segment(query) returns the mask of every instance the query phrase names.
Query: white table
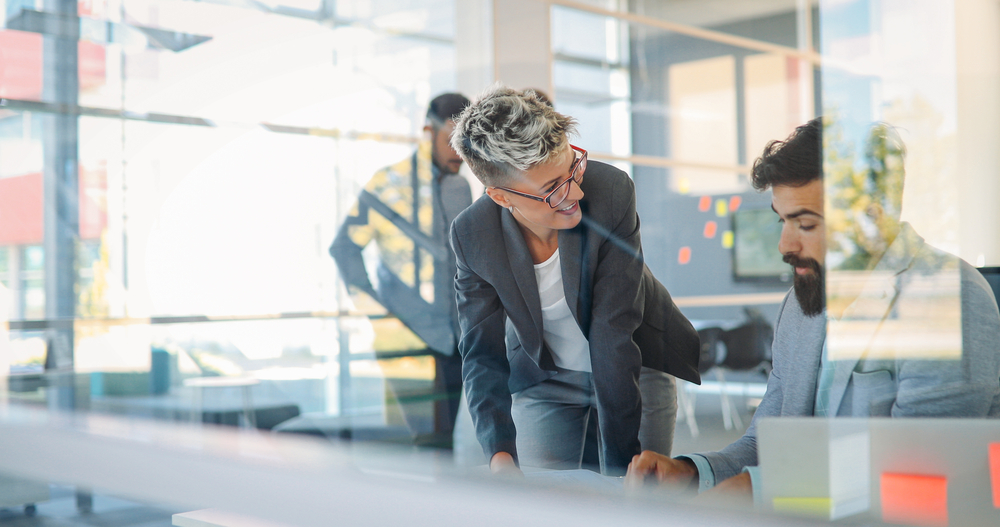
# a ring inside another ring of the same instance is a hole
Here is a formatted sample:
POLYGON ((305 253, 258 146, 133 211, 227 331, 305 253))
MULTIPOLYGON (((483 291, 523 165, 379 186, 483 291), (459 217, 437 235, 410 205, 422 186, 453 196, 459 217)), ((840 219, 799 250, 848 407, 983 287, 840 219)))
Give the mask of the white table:
POLYGON ((243 402, 244 423, 249 428, 256 428, 256 421, 252 401, 252 387, 259 384, 261 380, 251 377, 199 377, 184 380, 184 386, 194 388, 191 417, 193 422, 202 423, 202 406, 203 390, 210 388, 242 388, 243 402))
POLYGON ((215 509, 204 509, 172 515, 172 525, 179 527, 289 527, 283 524, 274 523, 215 509))

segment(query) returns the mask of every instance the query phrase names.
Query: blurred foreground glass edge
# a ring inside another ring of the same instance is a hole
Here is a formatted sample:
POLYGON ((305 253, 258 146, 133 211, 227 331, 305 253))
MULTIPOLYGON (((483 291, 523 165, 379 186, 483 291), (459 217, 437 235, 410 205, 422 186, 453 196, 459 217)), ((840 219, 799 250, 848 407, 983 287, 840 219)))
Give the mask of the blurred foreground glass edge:
POLYGON ((663 492, 627 494, 603 490, 594 484, 535 478, 530 470, 525 480, 504 480, 490 477, 485 469, 458 471, 436 453, 401 447, 326 441, 253 432, 226 427, 169 425, 160 422, 76 413, 71 414, 7 407, 0 416, 0 474, 74 485, 133 500, 193 510, 210 508, 284 525, 329 525, 330 517, 345 525, 438 525, 473 519, 483 525, 550 525, 554 518, 577 525, 817 525, 814 521, 750 513, 744 510, 692 505, 663 492))

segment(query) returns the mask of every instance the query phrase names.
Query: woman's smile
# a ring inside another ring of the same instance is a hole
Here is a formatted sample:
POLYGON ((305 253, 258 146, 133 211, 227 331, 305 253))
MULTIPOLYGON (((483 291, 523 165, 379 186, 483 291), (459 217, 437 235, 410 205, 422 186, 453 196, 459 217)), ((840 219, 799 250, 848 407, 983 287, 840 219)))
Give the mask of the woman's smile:
POLYGON ((575 200, 570 204, 568 205, 564 203, 562 207, 555 212, 557 212, 564 215, 571 216, 576 213, 579 209, 579 200, 575 200))

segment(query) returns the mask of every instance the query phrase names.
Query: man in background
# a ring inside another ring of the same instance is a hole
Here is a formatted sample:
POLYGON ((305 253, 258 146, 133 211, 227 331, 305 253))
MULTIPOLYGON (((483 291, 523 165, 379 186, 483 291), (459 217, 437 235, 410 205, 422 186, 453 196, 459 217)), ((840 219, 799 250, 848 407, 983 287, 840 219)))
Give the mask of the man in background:
POLYGON ((467 180, 458 173, 463 161, 448 143, 456 116, 470 103, 466 97, 455 93, 445 93, 434 98, 429 105, 424 129, 425 137, 411 156, 379 171, 368 181, 341 227, 329 250, 345 283, 355 290, 366 293, 393 314, 435 353, 435 377, 434 432, 445 444, 450 445, 462 385, 461 358, 457 352, 458 324, 454 289, 455 259, 448 243, 451 221, 471 203, 471 190, 467 180), (374 240, 378 250, 378 259, 373 277, 369 275, 363 251, 374 240))

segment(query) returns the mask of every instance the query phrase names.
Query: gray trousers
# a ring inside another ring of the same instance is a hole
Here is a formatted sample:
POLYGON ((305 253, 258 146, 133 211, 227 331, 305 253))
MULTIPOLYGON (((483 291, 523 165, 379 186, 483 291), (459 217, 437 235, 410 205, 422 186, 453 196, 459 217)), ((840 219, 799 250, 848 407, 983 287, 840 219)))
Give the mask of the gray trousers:
MULTIPOLYGON (((517 431, 516 442, 519 461, 522 466, 555 469, 575 469, 581 467, 589 420, 597 418, 596 404, 590 372, 560 371, 556 376, 512 395, 512 416, 517 431)), ((642 402, 642 411, 639 435, 642 450, 652 450, 668 456, 671 452, 677 408, 675 381, 672 376, 643 366, 640 373, 639 385, 642 402)))

